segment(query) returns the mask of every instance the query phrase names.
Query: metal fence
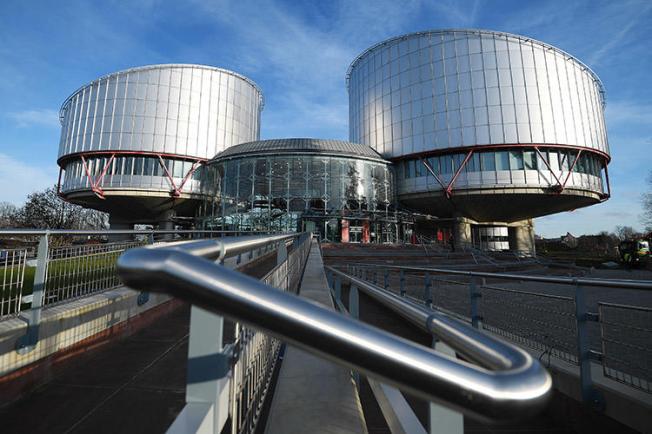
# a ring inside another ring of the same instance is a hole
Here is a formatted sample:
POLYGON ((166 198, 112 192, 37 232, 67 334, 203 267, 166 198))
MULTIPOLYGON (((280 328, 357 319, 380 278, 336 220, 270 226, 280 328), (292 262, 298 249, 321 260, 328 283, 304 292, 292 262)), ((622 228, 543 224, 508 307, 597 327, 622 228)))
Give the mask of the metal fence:
POLYGON ((102 244, 78 245, 55 247, 50 248, 48 254, 44 287, 44 305, 49 305, 66 301, 98 292, 118 287, 122 284, 116 272, 116 262, 119 255, 127 249, 144 245, 147 241, 125 241, 102 244))
POLYGON ((9 249, 5 250, 0 250, 0 319, 7 317, 16 315, 20 313, 25 275, 25 269, 27 253, 27 249, 9 249))
POLYGON ((108 230, 0 230, 0 240, 7 244, 23 246, 19 248, 0 249, 0 320, 16 316, 23 310, 32 307, 48 306, 118 287, 121 283, 115 268, 116 261, 120 254, 130 248, 161 242, 171 242, 189 239, 208 238, 242 235, 240 232, 230 231, 184 230, 128 230, 124 231, 108 230))
POLYGON ((585 301, 586 286, 648 290, 652 288, 652 282, 520 275, 400 266, 385 264, 348 264, 349 273, 396 293, 468 321, 525 347, 540 351, 542 359, 552 356, 573 364, 579 365, 584 399, 594 399, 590 367, 591 361, 601 364, 605 376, 652 394, 652 309, 619 304, 599 303, 598 312, 590 312, 585 301), (575 296, 569 297, 496 286, 498 281, 529 281, 569 285, 575 296), (598 327, 597 347, 592 348, 589 329, 598 327))
POLYGON ((615 380, 645 391, 652 394, 652 309, 647 308, 606 303, 599 303, 599 320, 601 332, 602 352, 602 362, 604 375, 615 380))

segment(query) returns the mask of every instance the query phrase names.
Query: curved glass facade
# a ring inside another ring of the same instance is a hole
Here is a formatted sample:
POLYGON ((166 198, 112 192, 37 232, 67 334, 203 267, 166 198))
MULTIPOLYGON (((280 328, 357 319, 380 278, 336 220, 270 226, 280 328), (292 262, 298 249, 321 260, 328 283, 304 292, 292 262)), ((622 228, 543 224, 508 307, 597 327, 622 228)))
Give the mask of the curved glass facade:
POLYGON ((155 152, 208 159, 229 146, 258 139, 262 106, 262 94, 258 87, 251 81, 235 73, 217 68, 198 65, 153 65, 113 73, 94 81, 78 90, 65 101, 60 112, 62 128, 59 150, 59 158, 72 154, 105 150, 155 152))
POLYGON ((577 158, 578 150, 551 148, 539 148, 539 154, 534 149, 522 148, 502 148, 494 150, 484 150, 474 151, 463 166, 468 153, 455 153, 423 158, 408 158, 395 163, 397 175, 397 192, 399 197, 403 194, 442 190, 449 184, 460 167, 461 168, 452 189, 508 187, 542 187, 555 188, 562 181, 566 181, 565 188, 584 190, 606 194, 606 182, 603 178, 604 161, 602 157, 594 153, 584 152, 577 158), (423 162, 424 160, 440 180, 436 180, 423 162))
POLYGON ((65 176, 60 189, 66 192, 72 192, 80 190, 87 190, 93 188, 89 179, 97 180, 101 179, 101 189, 141 189, 158 191, 168 193, 175 188, 183 184, 183 193, 196 194, 201 194, 200 180, 203 167, 198 161, 174 159, 168 157, 146 156, 118 155, 113 158, 106 156, 92 156, 85 158, 86 169, 81 159, 77 159, 67 162, 64 168, 65 176))
POLYGON ((609 150, 605 125, 603 89, 599 80, 585 65, 566 53, 549 45, 521 36, 478 30, 446 30, 411 34, 388 40, 367 50, 352 63, 347 77, 350 105, 350 141, 371 145, 386 159, 450 148, 502 144, 558 144, 589 148, 608 154, 609 150))
MULTIPOLYGON (((205 227, 238 230, 267 230, 290 231, 306 229, 305 221, 314 222, 308 229, 323 233, 321 237, 333 240, 340 238, 342 219, 374 221, 380 225, 391 224, 394 207, 394 194, 393 175, 387 163, 379 159, 373 160, 351 157, 296 152, 286 155, 282 153, 234 156, 222 160, 219 155, 206 168, 203 179, 204 191, 207 198, 200 212, 205 227)), ((371 229, 380 242, 381 233, 391 230, 381 227, 371 229)))

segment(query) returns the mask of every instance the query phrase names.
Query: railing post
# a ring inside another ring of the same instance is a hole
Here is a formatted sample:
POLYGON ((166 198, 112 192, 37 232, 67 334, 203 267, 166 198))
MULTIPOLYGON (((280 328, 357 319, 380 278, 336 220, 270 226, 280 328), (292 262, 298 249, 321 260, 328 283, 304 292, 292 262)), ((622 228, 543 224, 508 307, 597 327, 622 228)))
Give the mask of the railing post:
POLYGON ((214 418, 213 427, 222 427, 228 418, 229 414, 229 392, 227 374, 230 368, 230 354, 225 354, 223 350, 223 317, 193 306, 191 312, 188 351, 186 397, 186 403, 191 404, 203 404, 212 405, 214 418))
POLYGON ((581 393, 583 402, 589 403, 598 409, 601 405, 601 400, 597 392, 593 387, 591 369, 590 352, 590 348, 588 332, 588 322, 589 314, 586 302, 584 288, 576 282, 575 287, 575 293, 574 297, 577 335, 577 346, 578 360, 580 371, 580 377, 581 393))
POLYGON ((377 283, 377 270, 376 272, 375 268, 373 272, 372 282, 375 286, 377 283))
MULTIPOLYGON (((428 432, 431 434, 464 434, 464 419, 463 414, 431 402, 429 408, 428 432)), ((433 337, 432 346, 437 352, 451 356, 456 359, 456 354, 453 349, 433 337)))
POLYGON ((390 270, 386 269, 384 271, 384 279, 383 288, 387 290, 389 287, 389 271, 390 270))
POLYGON ((481 292, 478 290, 476 277, 471 277, 471 280, 469 284, 470 303, 471 311, 471 323, 474 328, 481 328, 481 317, 479 313, 479 300, 481 296, 481 292))
POLYGON ((399 276, 400 284, 400 296, 404 296, 406 292, 405 289, 405 274, 403 269, 401 269, 400 272, 400 278, 399 276))
POLYGON ((431 282, 431 278, 429 273, 426 273, 424 279, 424 300, 425 304, 427 307, 432 308, 432 304, 433 300, 432 299, 431 282))
MULTIPOLYGON (((354 318, 359 319, 359 294, 357 286, 351 284, 349 291, 349 314, 354 318)), ((353 378, 357 388, 359 389, 360 385, 360 376, 358 372, 353 371, 353 378)))
POLYGON ((41 313, 45 298, 45 286, 47 274, 48 257, 49 249, 49 234, 47 230, 40 238, 37 251, 37 264, 34 277, 33 285, 32 300, 30 310, 23 313, 28 324, 26 334, 16 341, 16 351, 20 354, 26 354, 33 350, 38 342, 39 338, 39 330, 41 319, 41 313))

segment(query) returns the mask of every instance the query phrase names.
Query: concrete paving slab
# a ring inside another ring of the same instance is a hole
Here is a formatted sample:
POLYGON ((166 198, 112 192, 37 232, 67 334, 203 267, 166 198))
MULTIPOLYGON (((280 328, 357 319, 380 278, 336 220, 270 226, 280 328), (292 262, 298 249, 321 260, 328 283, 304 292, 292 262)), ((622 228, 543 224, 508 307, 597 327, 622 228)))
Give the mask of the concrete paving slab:
MULTIPOLYGON (((290 346, 287 350, 281 367, 266 426, 265 434, 283 434, 304 433, 327 434, 354 433, 367 433, 364 417, 357 390, 349 370, 290 346)), ((300 288, 300 296, 321 304, 330 309, 334 309, 323 268, 323 263, 318 244, 313 242, 300 288)))

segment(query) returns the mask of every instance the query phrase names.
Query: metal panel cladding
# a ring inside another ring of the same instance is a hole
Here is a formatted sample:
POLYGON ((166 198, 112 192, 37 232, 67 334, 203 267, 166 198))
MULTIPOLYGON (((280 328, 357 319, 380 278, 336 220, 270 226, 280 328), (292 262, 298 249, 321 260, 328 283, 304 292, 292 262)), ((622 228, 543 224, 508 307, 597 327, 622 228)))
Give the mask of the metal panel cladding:
POLYGON ((171 64, 146 66, 113 73, 98 79, 79 89, 63 103, 60 113, 62 128, 59 150, 59 157, 71 154, 105 151, 123 151, 148 152, 208 159, 229 146, 259 139, 260 115, 263 105, 262 94, 259 88, 250 80, 233 72, 208 66, 171 64))
POLYGON ((443 149, 484 145, 513 144, 550 144, 589 148, 605 154, 609 153, 604 117, 604 97, 601 82, 587 66, 563 51, 541 42, 517 35, 477 30, 441 30, 410 34, 394 38, 373 46, 354 60, 347 75, 350 104, 350 141, 370 145, 387 159, 443 149))

